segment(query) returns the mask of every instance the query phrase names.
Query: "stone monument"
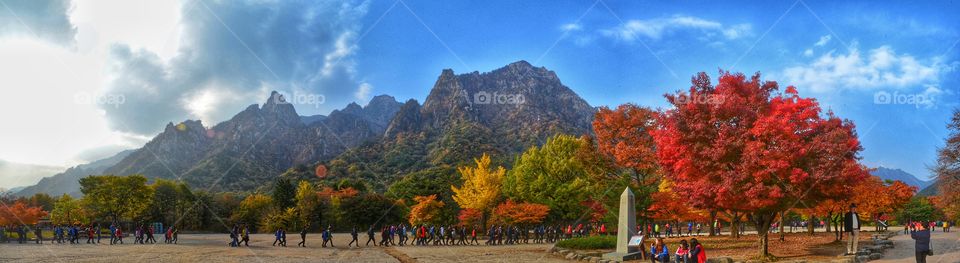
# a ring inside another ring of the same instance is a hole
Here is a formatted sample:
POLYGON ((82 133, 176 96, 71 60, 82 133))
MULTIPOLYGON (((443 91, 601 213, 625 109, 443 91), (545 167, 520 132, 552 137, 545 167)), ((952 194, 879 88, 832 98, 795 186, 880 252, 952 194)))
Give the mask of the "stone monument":
POLYGON ((627 187, 621 195, 620 200, 618 221, 617 230, 617 246, 616 251, 604 254, 602 258, 621 261, 632 259, 640 259, 643 255, 642 248, 643 244, 636 246, 631 246, 628 244, 632 236, 635 235, 636 227, 635 198, 631 190, 627 187))

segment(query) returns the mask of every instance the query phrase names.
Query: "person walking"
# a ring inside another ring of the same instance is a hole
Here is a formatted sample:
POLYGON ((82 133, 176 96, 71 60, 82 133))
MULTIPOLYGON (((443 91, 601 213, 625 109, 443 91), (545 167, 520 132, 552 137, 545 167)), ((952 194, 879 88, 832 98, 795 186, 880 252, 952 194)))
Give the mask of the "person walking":
MULTIPOLYGON (((305 227, 301 229, 300 234, 301 238, 301 242, 298 243, 298 247, 305 247, 305 243, 307 231, 307 227, 305 227)), ((324 247, 325 247, 326 241, 326 233, 325 231, 322 235, 324 247)))
MULTIPOLYGON (((241 237, 241 242, 243 242, 245 246, 245 247, 249 247, 250 233, 249 226, 245 224, 244 223, 241 227, 241 233, 240 231, 241 237)), ((177 232, 175 232, 174 234, 175 244, 176 242, 177 236, 177 232)), ((239 248, 239 244, 238 242, 238 246, 239 248)))
POLYGON ((120 243, 118 244, 123 244, 123 238, 122 227, 118 226, 116 228, 116 242, 120 243))
POLYGON ((375 234, 374 225, 370 225, 367 232, 368 239, 365 246, 369 246, 370 242, 372 241, 375 247, 376 245, 377 247, 377 242, 375 238, 375 234))
POLYGON ((349 244, 348 243, 348 248, 352 246, 353 246, 354 243, 356 243, 356 246, 359 247, 358 234, 358 230, 356 226, 357 225, 354 225, 351 231, 351 238, 352 238, 349 244))
POLYGON ((110 243, 111 245, 115 244, 116 238, 116 230, 117 228, 115 224, 113 223, 111 223, 110 227, 109 225, 110 237, 110 243))
POLYGON ((94 229, 93 225, 89 225, 86 229, 87 235, 88 238, 86 243, 89 244, 94 244, 94 229))
POLYGON ((146 240, 150 243, 152 244, 156 243, 156 240, 154 238, 154 228, 153 226, 149 226, 145 231, 147 236, 146 240))
POLYGON ((96 243, 99 244, 102 237, 102 232, 101 225, 98 223, 97 223, 94 230, 96 234, 96 243))
POLYGON ((36 239, 35 243, 37 244, 41 244, 43 243, 42 230, 39 224, 36 224, 34 227, 34 233, 37 239, 36 239))
POLYGON ((915 223, 912 230, 911 234, 911 238, 915 240, 915 254, 917 263, 926 263, 926 258, 928 255, 932 255, 932 251, 930 247, 931 232, 924 227, 922 223, 915 223))
POLYGON ((861 224, 860 218, 857 212, 857 204, 851 204, 849 210, 844 217, 844 232, 850 233, 849 238, 847 250, 847 254, 850 255, 857 253, 858 249, 858 244, 860 228, 861 224))
POLYGON ((275 240, 272 245, 272 246, 276 246, 278 243, 282 245, 281 236, 281 228, 277 228, 277 229, 275 232, 275 240))
POLYGON ((326 245, 329 241, 330 246, 333 247, 334 247, 332 240, 332 231, 331 226, 327 225, 329 226, 322 232, 322 238, 323 240, 322 247, 326 247, 326 245))

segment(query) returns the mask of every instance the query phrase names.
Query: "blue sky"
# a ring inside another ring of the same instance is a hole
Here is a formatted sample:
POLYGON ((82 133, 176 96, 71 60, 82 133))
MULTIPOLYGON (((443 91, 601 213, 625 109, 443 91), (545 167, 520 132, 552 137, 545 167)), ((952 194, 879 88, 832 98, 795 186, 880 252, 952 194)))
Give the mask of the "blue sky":
POLYGON ((702 70, 715 77, 719 69, 750 73, 761 71, 764 79, 797 86, 802 95, 817 98, 825 107, 856 123, 865 149, 864 163, 899 168, 923 177, 948 131, 944 127, 958 101, 960 58, 960 6, 954 2, 900 2, 766 1, 736 2, 696 1, 669 2, 639 1, 435 1, 402 0, 298 2, 286 1, 140 1, 0 0, 0 85, 9 96, 36 99, 14 101, 0 105, 0 114, 5 122, 21 124, 0 135, 0 160, 66 166, 93 160, 125 148, 137 148, 171 122, 200 118, 208 127, 225 120, 248 105, 263 102, 273 89, 289 95, 323 96, 323 103, 307 100, 295 106, 302 115, 325 114, 354 101, 364 105, 374 95, 389 94, 401 101, 412 98, 422 102, 444 67, 458 72, 488 71, 521 59, 555 71, 563 82, 596 107, 632 102, 652 107, 666 107, 662 94, 688 88, 690 76, 702 70), (895 103, 876 103, 875 96, 892 95, 895 103))
POLYGON ((358 69, 369 74, 364 78, 376 88, 375 92, 423 101, 441 68, 451 68, 456 72, 487 71, 520 59, 555 70, 563 82, 595 106, 632 102, 653 107, 666 107, 662 94, 689 87, 689 79, 696 72, 704 71, 714 76, 722 69, 748 73, 760 72, 765 79, 778 81, 783 85, 798 85, 801 94, 818 98, 824 107, 856 122, 864 147, 864 162, 872 166, 880 165, 903 169, 918 176, 928 176, 926 166, 933 163, 936 148, 947 134, 945 125, 953 109, 957 107, 959 17, 960 5, 943 2, 916 3, 832 2, 803 1, 718 3, 705 1, 663 3, 627 1, 479 2, 446 2, 442 4, 408 1, 394 5, 392 0, 372 5, 364 22, 369 32, 360 42, 358 69), (927 96, 920 104, 874 104, 874 96, 878 92, 927 96), (920 70, 896 66, 913 60, 920 70), (894 65, 883 67, 881 57, 890 57, 894 65), (883 74, 893 74, 885 81, 883 74))

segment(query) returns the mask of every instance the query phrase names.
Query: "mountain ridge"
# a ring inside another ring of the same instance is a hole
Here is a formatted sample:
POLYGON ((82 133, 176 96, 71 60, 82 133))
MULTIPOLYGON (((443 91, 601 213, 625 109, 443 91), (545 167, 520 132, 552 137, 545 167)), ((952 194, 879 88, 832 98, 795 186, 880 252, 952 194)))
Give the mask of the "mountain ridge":
POLYGON ((922 190, 933 184, 933 181, 923 180, 919 178, 914 175, 897 168, 891 168, 880 166, 871 172, 871 174, 879 177, 883 180, 898 180, 903 182, 909 185, 917 187, 918 191, 922 190))

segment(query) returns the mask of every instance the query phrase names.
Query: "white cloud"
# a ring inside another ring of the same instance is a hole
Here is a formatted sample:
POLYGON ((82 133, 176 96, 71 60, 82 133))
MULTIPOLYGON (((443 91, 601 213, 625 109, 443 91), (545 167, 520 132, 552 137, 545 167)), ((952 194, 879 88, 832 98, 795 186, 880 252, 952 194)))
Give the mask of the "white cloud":
POLYGON ((582 26, 580 24, 574 23, 567 23, 569 24, 565 24, 560 27, 561 31, 568 32, 573 31, 577 31, 582 30, 582 26))
POLYGON ((271 89, 286 93, 323 95, 327 104, 296 108, 305 115, 325 113, 334 107, 354 100, 353 95, 360 86, 353 57, 357 49, 356 40, 360 26, 359 21, 366 13, 368 3, 332 3, 237 1, 197 3, 191 10, 184 6, 180 27, 180 46, 173 58, 165 59, 153 50, 129 45, 115 45, 111 51, 111 79, 108 84, 109 92, 125 95, 132 106, 118 109, 104 108, 114 128, 142 134, 150 134, 159 131, 169 121, 177 122, 189 117, 202 119, 205 125, 213 125, 228 118, 250 104, 263 102, 271 89))
POLYGON ((359 85, 359 87, 354 94, 355 98, 360 101, 364 101, 368 99, 369 95, 373 88, 371 84, 364 82, 359 85))
MULTIPOLYGON (((137 1, 123 0, 98 0, 94 1, 76 1, 73 9, 70 13, 70 20, 77 28, 77 37, 78 45, 81 50, 108 47, 114 44, 124 44, 136 49, 144 49, 156 53, 163 59, 169 59, 175 55, 180 43, 181 29, 179 25, 181 18, 181 5, 180 1, 158 0, 141 0, 137 1)), ((203 8, 197 3, 192 3, 194 8, 203 8)))
POLYGON ((831 38, 832 38, 831 35, 823 35, 825 36, 821 36, 820 39, 813 45, 818 47, 823 46, 830 42, 831 38))
POLYGON ((811 49, 806 49, 803 53, 804 56, 809 57, 813 55, 813 50, 811 49))
POLYGON ((70 0, 5 0, 0 7, 0 36, 26 37, 31 38, 36 37, 65 46, 72 46, 76 29, 70 22, 67 13, 71 7, 70 0))
POLYGON ((684 30, 698 30, 704 33, 708 36, 721 35, 727 39, 735 39, 751 35, 752 33, 752 26, 748 24, 725 25, 717 21, 713 21, 691 16, 675 15, 667 18, 660 18, 645 20, 629 20, 622 25, 614 28, 601 31, 603 35, 624 41, 631 42, 636 40, 641 37, 657 40, 669 34, 684 30))
POLYGON ((39 39, 0 38, 0 70, 3 76, 0 80, 5 100, 0 106, 4 127, 0 132, 0 159, 18 162, 62 166, 70 166, 86 160, 76 160, 77 155, 88 149, 109 145, 128 146, 128 138, 108 128, 107 122, 100 104, 108 102, 97 94, 103 75, 100 69, 100 58, 87 54, 76 53, 62 46, 39 39))
POLYGON ((941 75, 954 69, 942 61, 941 57, 934 57, 923 59, 918 59, 908 54, 897 54, 890 46, 883 46, 867 51, 864 57, 855 45, 847 54, 838 54, 834 51, 829 52, 805 64, 787 68, 783 70, 782 75, 786 83, 817 92, 824 92, 840 89, 869 90, 880 88, 887 88, 910 89, 924 87, 935 87, 939 85, 941 75))
POLYGON ((8 101, 0 106, 5 125, 0 134, 0 159, 28 163, 68 166, 103 156, 122 148, 139 147, 170 121, 176 122, 189 118, 202 120, 209 126, 226 119, 250 104, 263 102, 271 89, 324 96, 329 103, 316 107, 297 107, 307 114, 323 113, 360 95, 367 97, 372 87, 362 85, 355 69, 356 36, 369 2, 314 3, 259 1, 176 1, 154 0, 55 1, 5 0, 13 13, 0 5, 0 84, 8 101), (123 98, 123 104, 99 103, 105 98, 123 98), (227 30, 221 21, 234 31, 227 30))

